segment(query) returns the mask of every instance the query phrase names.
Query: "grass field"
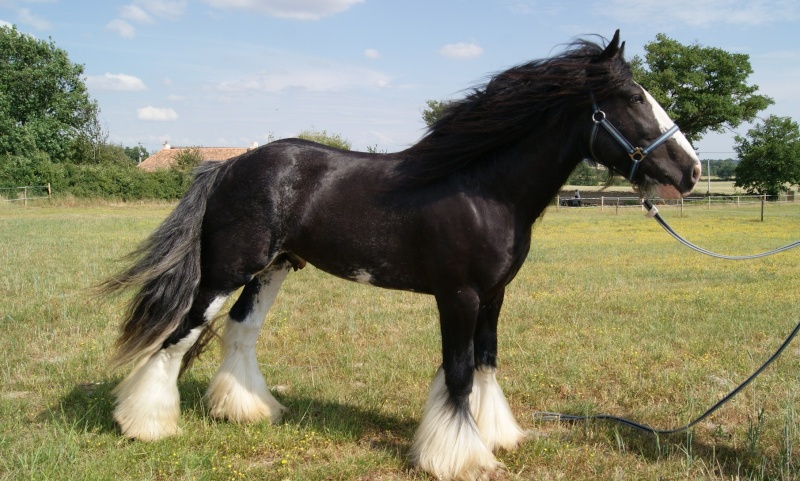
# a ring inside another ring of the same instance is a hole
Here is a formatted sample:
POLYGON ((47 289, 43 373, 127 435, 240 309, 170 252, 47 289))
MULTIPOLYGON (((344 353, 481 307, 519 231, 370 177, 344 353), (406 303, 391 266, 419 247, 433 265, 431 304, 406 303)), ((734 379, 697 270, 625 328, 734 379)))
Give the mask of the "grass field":
MULTIPOLYGON (((202 395, 217 365, 218 351, 209 352, 181 380, 183 436, 148 444, 123 440, 112 420, 112 389, 124 374, 106 368, 125 299, 95 299, 91 288, 120 266, 116 261, 164 219, 171 206, 152 204, 0 207, 0 478, 43 480, 400 480, 429 479, 408 466, 406 456, 440 355, 435 303, 426 296, 381 290, 337 280, 311 267, 290 276, 266 322, 258 344, 261 369, 288 410, 281 425, 239 425, 215 421, 207 415, 202 395)), ((800 320, 800 249, 762 260, 735 262, 700 257, 672 240, 637 209, 604 212, 590 209, 551 209, 536 226, 530 258, 508 290, 500 327, 500 381, 520 424, 532 433, 517 452, 500 454, 509 479, 784 479, 800 479, 800 435, 797 412, 800 400, 800 340, 737 398, 690 432, 658 438, 604 422, 554 424, 534 419, 533 412, 608 413, 626 416, 657 427, 680 426, 699 414, 757 368, 800 320)), ((670 208, 661 211, 679 232, 706 248, 736 255, 769 249, 800 239, 800 203, 768 206, 764 222, 759 222, 758 207, 690 209, 681 217, 670 208)))

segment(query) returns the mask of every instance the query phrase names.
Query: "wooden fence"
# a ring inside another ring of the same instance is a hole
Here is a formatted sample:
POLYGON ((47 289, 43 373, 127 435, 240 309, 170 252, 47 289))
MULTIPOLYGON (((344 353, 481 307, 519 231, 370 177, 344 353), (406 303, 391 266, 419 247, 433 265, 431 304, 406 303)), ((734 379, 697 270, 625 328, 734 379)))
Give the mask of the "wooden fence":
MULTIPOLYGON (((690 197, 674 200, 668 200, 657 198, 651 200, 655 206, 663 205, 672 206, 680 210, 682 216, 684 208, 703 208, 708 209, 721 206, 731 206, 735 207, 760 205, 761 219, 763 221, 765 205, 792 203, 797 202, 797 196, 794 191, 774 197, 763 195, 721 195, 694 197, 690 197)), ((618 213, 620 208, 643 208, 639 197, 632 196, 626 197, 615 196, 575 197, 559 197, 555 199, 555 208, 570 207, 599 207, 601 211, 613 209, 618 213)))
POLYGON ((27 186, 8 188, 0 188, 0 200, 11 202, 23 202, 23 204, 27 206, 29 200, 40 199, 45 198, 50 199, 52 194, 50 182, 46 185, 34 186, 27 186))

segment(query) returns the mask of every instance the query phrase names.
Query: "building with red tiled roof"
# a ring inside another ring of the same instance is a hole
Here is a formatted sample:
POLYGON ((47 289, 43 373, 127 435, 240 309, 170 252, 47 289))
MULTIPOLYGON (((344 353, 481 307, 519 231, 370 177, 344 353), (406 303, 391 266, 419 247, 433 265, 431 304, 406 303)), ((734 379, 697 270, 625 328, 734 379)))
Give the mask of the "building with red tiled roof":
POLYGON ((255 141, 252 146, 248 148, 210 147, 173 147, 168 142, 164 142, 162 149, 151 155, 137 166, 144 171, 151 172, 157 170, 174 168, 177 156, 183 151, 187 149, 197 150, 205 161, 222 161, 242 154, 259 145, 255 141))

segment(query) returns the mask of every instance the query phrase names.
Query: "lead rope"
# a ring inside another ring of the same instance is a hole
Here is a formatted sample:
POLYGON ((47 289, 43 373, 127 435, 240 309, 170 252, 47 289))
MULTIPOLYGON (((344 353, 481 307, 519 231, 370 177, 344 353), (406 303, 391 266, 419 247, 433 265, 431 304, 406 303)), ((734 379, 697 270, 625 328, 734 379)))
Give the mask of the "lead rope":
MULTIPOLYGON (((589 415, 574 415, 551 412, 533 412, 533 418, 543 421, 558 421, 573 422, 589 420, 610 420, 643 431, 659 435, 672 434, 688 430, 708 417, 736 395, 748 385, 771 364, 775 361, 800 331, 800 324, 799 322, 773 355, 768 358, 765 363, 737 387, 697 418, 682 427, 670 429, 658 429, 618 416, 605 414, 589 415)), ((716 258, 736 260, 753 259, 768 256, 776 253, 785 251, 800 245, 800 241, 766 252, 747 256, 732 256, 717 254, 699 247, 686 240, 674 231, 660 215, 655 207, 645 198, 642 202, 647 211, 646 216, 654 218, 667 232, 683 244, 699 252, 716 258)))
POLYGON ((769 251, 751 255, 737 256, 725 255, 712 252, 695 245, 690 242, 681 236, 676 232, 669 225, 660 215, 657 208, 647 199, 643 199, 642 204, 647 210, 646 216, 653 218, 671 235, 680 242, 686 246, 696 251, 712 257, 731 260, 741 260, 761 258, 781 252, 800 246, 800 241, 795 242, 769 251))
POLYGON ((573 422, 587 420, 608 420, 617 422, 628 426, 637 429, 655 434, 672 434, 688 430, 709 416, 741 391, 772 363, 776 360, 800 330, 800 323, 798 323, 790 334, 777 350, 765 363, 743 382, 737 387, 697 418, 689 423, 679 428, 667 429, 661 429, 655 428, 621 417, 607 414, 589 415, 573 415, 549 412, 537 412, 533 413, 534 419, 538 419, 544 421, 564 421, 573 422))

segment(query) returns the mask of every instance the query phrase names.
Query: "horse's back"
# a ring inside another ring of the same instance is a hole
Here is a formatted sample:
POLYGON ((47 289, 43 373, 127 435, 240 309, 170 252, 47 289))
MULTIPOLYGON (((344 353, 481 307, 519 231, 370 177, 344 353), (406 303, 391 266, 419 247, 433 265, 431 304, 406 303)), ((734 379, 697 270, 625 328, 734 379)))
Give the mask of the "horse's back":
POLYGON ((208 202, 203 228, 206 258, 224 259, 224 263, 247 276, 265 267, 281 253, 291 252, 334 275, 356 280, 365 278, 364 273, 376 270, 387 250, 397 250, 403 231, 404 207, 398 203, 390 188, 395 161, 392 155, 345 151, 299 139, 287 139, 268 144, 231 159, 208 202))

